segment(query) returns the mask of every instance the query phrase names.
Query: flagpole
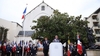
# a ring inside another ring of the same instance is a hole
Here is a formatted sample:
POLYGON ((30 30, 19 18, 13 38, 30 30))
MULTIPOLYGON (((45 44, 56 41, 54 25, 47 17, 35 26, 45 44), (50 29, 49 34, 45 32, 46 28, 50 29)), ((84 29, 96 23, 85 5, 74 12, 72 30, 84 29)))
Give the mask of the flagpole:
MULTIPOLYGON (((24 26, 24 22, 23 23, 23 37, 25 37, 25 33, 24 26)), ((27 9, 27 5, 28 5, 26 2, 26 7, 27 9)), ((25 14, 24 16, 24 20, 25 20, 25 14)))
POLYGON ((79 55, 82 55, 83 51, 82 46, 82 42, 81 44, 79 33, 77 31, 77 51, 79 55))
MULTIPOLYGON (((25 31, 24 26, 24 22, 23 23, 23 39, 25 37, 25 31)), ((22 47, 23 47, 22 50, 22 56, 24 56, 24 43, 21 44, 23 44, 22 47)), ((26 9, 28 4, 26 2, 26 8, 24 9, 26 9)), ((24 16, 24 20, 25 20, 25 14, 24 16)), ((23 12, 26 13, 26 11, 23 12)), ((23 41, 24 41, 25 40, 23 40, 23 41)))
MULTIPOLYGON (((22 56, 24 56, 24 45, 23 45, 23 42, 22 42, 22 56)), ((23 22, 23 39, 24 39, 25 36, 25 30, 24 30, 24 22, 23 22)), ((24 15, 24 20, 25 20, 25 15, 24 15)), ((22 41, 23 41, 23 40, 22 41)))
POLYGON ((67 44, 68 42, 67 49, 67 55, 70 56, 71 54, 71 52, 69 48, 70 41, 69 38, 69 33, 68 35, 68 39, 67 44))

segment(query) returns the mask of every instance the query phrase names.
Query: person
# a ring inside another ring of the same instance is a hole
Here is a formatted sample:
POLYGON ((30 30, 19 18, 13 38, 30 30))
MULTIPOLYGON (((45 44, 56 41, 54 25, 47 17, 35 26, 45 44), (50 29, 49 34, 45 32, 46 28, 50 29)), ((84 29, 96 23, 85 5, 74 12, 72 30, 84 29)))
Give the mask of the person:
POLYGON ((39 40, 37 44, 37 46, 39 51, 43 50, 43 45, 42 41, 39 40))
POLYGON ((4 43, 1 48, 2 49, 2 53, 1 56, 5 56, 6 52, 6 43, 4 43))
POLYGON ((76 51, 75 47, 73 43, 70 43, 69 48, 71 52, 71 56, 75 56, 76 55, 76 51))
POLYGON ((86 49, 84 45, 82 45, 83 52, 83 56, 86 56, 86 49))
POLYGON ((10 56, 11 49, 10 44, 7 44, 6 46, 6 50, 7 56, 10 56))
POLYGON ((26 48, 26 50, 27 56, 30 56, 30 48, 31 48, 29 44, 26 48))
POLYGON ((16 49, 16 56, 21 56, 22 54, 22 48, 20 44, 19 43, 16 49))
POLYGON ((37 48, 34 43, 31 48, 31 54, 32 56, 36 56, 37 48))
MULTIPOLYGON (((0 53, 3 53, 2 52, 2 48, 1 50, 2 44, 0 40, 0 53)), ((1 56, 1 54, 0 55, 1 56)))
POLYGON ((44 56, 48 56, 49 46, 50 43, 48 39, 46 37, 45 40, 43 42, 43 50, 44 56))
POLYGON ((60 42, 60 40, 59 40, 57 35, 55 35, 55 40, 54 38, 53 42, 60 42))
POLYGON ((15 56, 16 50, 16 45, 13 44, 12 49, 12 56, 15 56))

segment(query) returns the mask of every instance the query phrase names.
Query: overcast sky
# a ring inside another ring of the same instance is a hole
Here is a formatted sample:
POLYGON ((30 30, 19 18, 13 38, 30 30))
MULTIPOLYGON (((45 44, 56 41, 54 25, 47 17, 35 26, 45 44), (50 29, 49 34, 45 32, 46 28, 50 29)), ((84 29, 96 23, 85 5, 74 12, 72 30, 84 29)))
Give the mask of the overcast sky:
MULTIPOLYGON (((87 17, 100 7, 100 0, 44 0, 45 4, 46 3, 50 6, 55 9, 57 9, 61 12, 64 13, 62 12, 66 12, 70 15, 76 16, 81 15, 83 16, 81 17, 87 17)), ((27 13, 43 1, 43 0, 0 0, 0 18, 11 21, 17 22, 22 25, 22 19, 21 18, 24 10, 26 6, 26 2, 28 4, 27 7, 27 12, 25 13, 27 13)))

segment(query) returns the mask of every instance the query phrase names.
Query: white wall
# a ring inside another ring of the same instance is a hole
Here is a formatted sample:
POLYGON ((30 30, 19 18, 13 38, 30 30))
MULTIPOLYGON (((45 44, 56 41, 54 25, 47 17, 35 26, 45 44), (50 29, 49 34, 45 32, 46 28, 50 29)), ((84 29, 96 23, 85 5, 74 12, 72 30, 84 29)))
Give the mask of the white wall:
POLYGON ((99 28, 100 26, 100 12, 99 12, 97 17, 99 20, 99 28))
POLYGON ((23 21, 24 25, 24 30, 26 31, 30 31, 31 30, 31 26, 35 25, 37 25, 32 22, 33 20, 37 20, 39 17, 47 15, 45 16, 51 16, 51 13, 52 15, 54 10, 49 7, 49 6, 44 3, 41 3, 40 5, 30 12, 25 16, 25 20, 23 21), (43 11, 41 11, 41 6, 45 6, 45 10, 43 11))
POLYGON ((14 29, 11 30, 13 34, 13 36, 11 36, 15 38, 12 38, 9 39, 16 40, 17 34, 18 36, 19 31, 22 31, 22 27, 15 22, 10 23, 12 24, 12 28, 14 29))
POLYGON ((0 19, 0 26, 1 26, 8 29, 8 33, 7 31, 8 35, 7 33, 7 39, 11 41, 13 41, 19 32, 19 31, 23 29, 18 25, 17 24, 16 22, 13 22, 2 19, 0 19))
POLYGON ((31 39, 32 42, 32 38, 30 37, 17 37, 15 41, 15 42, 19 43, 21 40, 25 40, 23 41, 26 42, 28 41, 28 43, 31 39))
POLYGON ((86 20, 89 21, 88 26, 88 27, 92 27, 93 26, 92 15, 86 20))

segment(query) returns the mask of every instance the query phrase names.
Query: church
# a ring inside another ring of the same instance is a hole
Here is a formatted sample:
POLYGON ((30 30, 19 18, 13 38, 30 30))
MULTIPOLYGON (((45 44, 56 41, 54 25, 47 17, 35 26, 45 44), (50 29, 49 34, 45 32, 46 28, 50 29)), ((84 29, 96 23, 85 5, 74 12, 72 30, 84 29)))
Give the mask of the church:
POLYGON ((31 10, 31 11, 26 14, 24 19, 22 23, 23 27, 23 30, 21 32, 20 30, 16 39, 16 41, 22 40, 26 41, 33 40, 31 38, 32 34, 36 33, 35 32, 35 30, 32 30, 31 27, 36 25, 36 23, 34 23, 31 21, 39 19, 39 17, 44 16, 51 16, 53 13, 54 9, 47 4, 43 1, 41 2, 43 3, 41 3, 37 6, 31 10))

